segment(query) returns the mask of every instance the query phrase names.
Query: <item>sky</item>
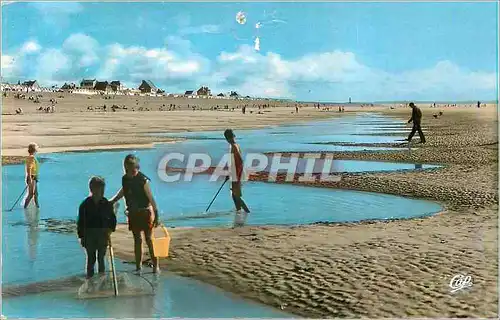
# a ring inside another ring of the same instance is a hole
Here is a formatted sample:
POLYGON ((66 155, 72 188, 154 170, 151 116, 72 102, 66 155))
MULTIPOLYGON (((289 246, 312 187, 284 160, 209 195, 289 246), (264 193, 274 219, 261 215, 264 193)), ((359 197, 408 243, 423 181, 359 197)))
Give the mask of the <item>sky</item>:
POLYGON ((361 3, 357 2, 287 3, 244 2, 240 3, 179 3, 157 2, 152 3, 128 2, 119 3, 93 2, 2 2, 2 52, 1 62, 2 80, 13 82, 34 79, 46 86, 71 82, 79 83, 82 79, 121 80, 127 87, 138 87, 142 80, 150 80, 165 91, 178 93, 208 85, 214 93, 236 91, 242 95, 324 102, 361 101, 394 101, 399 100, 432 101, 496 100, 498 87, 498 40, 497 2, 433 2, 361 3), (246 24, 239 24, 236 20, 237 12, 244 12, 246 24), (260 48, 255 48, 255 37, 260 39, 260 48))

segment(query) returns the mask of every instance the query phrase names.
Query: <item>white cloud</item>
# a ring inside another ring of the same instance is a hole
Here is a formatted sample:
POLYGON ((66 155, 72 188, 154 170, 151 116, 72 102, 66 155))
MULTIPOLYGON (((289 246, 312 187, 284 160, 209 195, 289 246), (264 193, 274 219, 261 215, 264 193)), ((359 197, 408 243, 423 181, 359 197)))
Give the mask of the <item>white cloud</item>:
POLYGON ((93 51, 97 49, 99 45, 97 41, 91 37, 87 35, 80 33, 76 33, 78 34, 73 34, 66 39, 63 44, 62 47, 67 50, 74 51, 85 52, 89 51, 93 51))
POLYGON ((175 79, 184 79, 188 80, 193 76, 203 71, 204 59, 193 54, 192 56, 181 56, 176 53, 165 48, 154 48, 150 49, 136 46, 126 47, 119 44, 115 44, 108 46, 106 54, 106 61, 104 65, 97 74, 101 77, 110 79, 121 78, 121 79, 128 78, 133 81, 139 81, 143 79, 148 79, 159 82, 168 82, 175 79))
POLYGON ((52 84, 63 80, 65 76, 71 68, 71 61, 69 57, 64 53, 60 50, 56 49, 48 49, 43 52, 39 57, 38 62, 38 67, 36 73, 36 79, 42 79, 44 83, 52 84))
POLYGON ((12 56, 6 55, 2 55, 1 58, 1 65, 2 73, 3 73, 8 70, 6 69, 11 69, 14 67, 15 61, 14 57, 12 56))
POLYGON ((219 85, 225 88, 239 87, 241 91, 258 91, 260 95, 274 97, 296 95, 312 89, 313 95, 321 99, 335 101, 345 101, 350 95, 362 100, 425 99, 474 99, 475 95, 494 98, 496 91, 496 74, 492 73, 467 71, 449 61, 442 61, 427 69, 398 73, 391 73, 366 66, 359 62, 353 53, 338 51, 318 53, 312 53, 296 59, 284 59, 279 55, 274 53, 260 54, 247 45, 241 47, 235 52, 222 52, 217 59, 218 63, 216 77, 219 85))
POLYGON ((389 100, 445 100, 494 99, 496 95, 496 74, 492 72, 469 71, 449 61, 442 61, 425 69, 394 73, 370 67, 360 62, 354 53, 339 51, 312 53, 291 60, 272 52, 257 52, 250 45, 243 45, 233 52, 222 52, 212 61, 194 51, 191 42, 178 36, 166 37, 166 47, 149 48, 141 46, 128 46, 117 44, 102 46, 90 36, 76 33, 67 38, 59 48, 43 48, 34 41, 25 43, 17 52, 10 52, 2 56, 2 75, 6 78, 36 78, 42 83, 73 81, 85 77, 95 77, 105 80, 120 80, 135 87, 143 79, 151 80, 157 85, 170 92, 196 89, 199 85, 209 85, 214 92, 235 90, 244 95, 268 97, 277 97, 315 99, 330 101, 345 101, 350 97, 358 101, 389 100))
POLYGON ((200 71, 200 64, 196 61, 190 61, 186 62, 174 62, 169 65, 168 70, 174 73, 183 74, 192 74, 197 72, 200 71))
POLYGON ((21 53, 30 54, 40 51, 41 48, 39 44, 35 41, 29 41, 24 43, 21 49, 21 53))
POLYGON ((87 35, 78 33, 72 35, 65 40, 62 47, 65 51, 73 54, 77 60, 77 65, 80 67, 87 67, 92 65, 99 60, 98 52, 99 48, 99 45, 97 41, 91 37, 87 35))
MULTIPOLYGON (((293 98, 294 96, 289 87, 286 83, 274 81, 266 78, 256 76, 258 77, 249 77, 240 85, 236 89, 237 92, 243 95, 247 95, 260 97, 281 98, 293 98)), ((228 89, 222 91, 229 91, 229 87, 228 89)))

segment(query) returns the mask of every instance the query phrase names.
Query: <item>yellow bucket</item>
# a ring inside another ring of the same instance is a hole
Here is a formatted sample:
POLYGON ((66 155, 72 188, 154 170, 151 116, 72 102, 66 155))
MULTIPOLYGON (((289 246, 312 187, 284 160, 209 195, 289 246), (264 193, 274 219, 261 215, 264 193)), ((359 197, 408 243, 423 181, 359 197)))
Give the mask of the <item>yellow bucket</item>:
POLYGON ((152 238, 154 253, 155 257, 162 258, 168 257, 169 253, 169 248, 171 239, 167 229, 164 225, 160 226, 164 233, 164 237, 156 238, 154 235, 154 230, 153 233, 153 240, 152 238))

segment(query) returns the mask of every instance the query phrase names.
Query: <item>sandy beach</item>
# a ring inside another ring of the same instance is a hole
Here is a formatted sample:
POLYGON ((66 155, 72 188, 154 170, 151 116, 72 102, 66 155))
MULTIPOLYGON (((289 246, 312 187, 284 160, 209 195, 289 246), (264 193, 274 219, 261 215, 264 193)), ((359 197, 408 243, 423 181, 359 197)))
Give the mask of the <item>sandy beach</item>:
MULTIPOLYGON (((426 117, 428 143, 409 155, 406 150, 399 152, 366 152, 333 153, 337 159, 358 159, 430 162, 446 165, 443 169, 420 172, 390 173, 346 174, 338 185, 331 184, 318 186, 397 194, 440 201, 446 210, 430 218, 390 221, 369 221, 361 223, 343 223, 322 224, 294 227, 247 227, 235 230, 208 229, 172 230, 172 257, 162 262, 163 269, 208 282, 243 296, 307 317, 494 317, 497 313, 497 272, 498 268, 497 215, 498 207, 497 176, 497 150, 492 143, 497 137, 496 109, 492 108, 484 110, 446 110, 444 116, 434 121, 426 117), (449 284, 456 274, 472 275, 475 285, 467 292, 451 294, 449 284)), ((132 260, 131 239, 124 227, 114 235, 119 256, 132 260)), ((407 111, 383 111, 398 117, 407 118, 407 111)))
MULTIPOLYGON (((390 221, 370 221, 359 223, 324 223, 293 227, 246 227, 238 229, 172 229, 171 257, 162 261, 162 269, 210 283, 244 297, 267 304, 304 317, 378 317, 495 317, 498 313, 498 243, 497 238, 498 216, 498 137, 497 106, 490 105, 485 108, 423 108, 426 145, 416 145, 410 156, 406 148, 396 151, 331 152, 335 159, 355 159, 439 164, 444 168, 415 172, 344 174, 338 183, 312 183, 312 186, 387 193, 439 201, 446 210, 430 218, 390 221), (452 294, 449 287, 450 280, 457 274, 471 275, 475 284, 469 290, 452 294), (439 110, 444 115, 436 119, 431 116, 439 110)), ((2 161, 16 163, 24 153, 27 142, 38 141, 44 152, 149 146, 155 142, 176 142, 168 139, 139 135, 146 133, 224 129, 228 126, 241 129, 346 115, 352 112, 377 112, 393 117, 408 120, 410 109, 391 109, 387 106, 346 108, 346 113, 318 110, 306 105, 295 115, 293 102, 269 108, 258 114, 259 108, 249 108, 253 113, 242 114, 240 110, 231 111, 187 110, 187 104, 220 103, 216 101, 175 100, 177 104, 185 105, 186 110, 160 111, 154 109, 174 102, 145 98, 138 103, 154 110, 137 112, 121 110, 115 113, 88 111, 86 104, 114 104, 108 100, 88 99, 84 96, 59 98, 56 113, 40 113, 29 105, 23 106, 24 115, 10 114, 23 103, 33 103, 8 97, 3 100, 2 134, 3 138, 2 161), (71 99, 87 99, 84 104, 71 99)), ((131 260, 133 253, 132 238, 125 226, 120 226, 113 236, 115 252, 120 258, 131 260)), ((136 97, 116 104, 136 104, 136 97)), ((255 176, 253 180, 262 180, 266 177, 255 176)))
POLYGON ((2 1, 2 59, 0 80, 2 181, 2 308, 0 318, 131 318, 154 319, 185 318, 236 319, 296 317, 310 319, 434 319, 461 318, 500 319, 499 185, 499 7, 497 1, 400 1, 238 2, 36 1, 2 1), (152 227, 140 209, 154 206, 156 239, 167 229, 171 239, 167 255, 159 243, 150 254, 145 240, 142 261, 135 262, 134 215, 137 210, 137 229, 152 227))
MULTIPOLYGON (((223 130, 229 127, 237 129, 257 128, 280 124, 320 119, 338 115, 334 108, 329 111, 315 109, 306 104, 295 114, 295 102, 279 102, 262 100, 204 99, 169 98, 134 96, 113 96, 109 99, 99 95, 92 96, 62 93, 44 93, 40 103, 36 104, 27 99, 16 99, 12 93, 2 99, 2 156, 26 155, 25 147, 32 141, 37 141, 41 148, 40 153, 111 148, 128 148, 147 147, 156 142, 172 142, 172 138, 144 136, 147 134, 170 132, 223 130), (38 110, 38 108, 50 105, 51 98, 57 100, 56 110, 53 114, 38 110), (127 110, 119 109, 115 112, 110 110, 112 105, 127 106, 127 110), (242 114, 241 106, 248 105, 246 114, 242 114), (107 112, 95 108, 107 105, 107 112), (168 111, 171 104, 176 104, 176 110, 168 111), (24 110, 22 115, 15 114, 17 108, 24 110), (220 110, 208 110, 218 105, 220 110), (192 111, 192 106, 204 109, 192 111), (270 107, 259 109, 263 105, 270 107), (90 105, 94 110, 87 110, 90 105), (227 105, 229 109, 223 109, 227 105)), ((2 161, 10 161, 7 157, 2 161)))

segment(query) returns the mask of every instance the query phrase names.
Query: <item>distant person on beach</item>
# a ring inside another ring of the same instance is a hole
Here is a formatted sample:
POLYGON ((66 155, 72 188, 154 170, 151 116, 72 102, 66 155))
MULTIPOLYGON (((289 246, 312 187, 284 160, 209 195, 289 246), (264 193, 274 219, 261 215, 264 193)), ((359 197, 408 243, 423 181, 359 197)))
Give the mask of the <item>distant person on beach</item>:
POLYGON ((82 202, 79 208, 79 212, 77 222, 77 233, 80 240, 81 244, 86 250, 87 255, 86 272, 87 279, 93 277, 95 271, 94 268, 97 258, 99 274, 104 274, 105 270, 105 264, 104 259, 110 234, 115 231, 117 222, 112 203, 107 200, 104 196, 105 186, 105 180, 99 177, 92 177, 89 183, 89 187, 91 195, 82 202))
POLYGON ((481 103, 479 100, 477 103, 477 108, 480 108, 481 107, 481 103))
MULTIPOLYGON (((242 198, 241 180, 243 173, 243 160, 240 148, 235 139, 236 137, 234 133, 230 128, 224 131, 224 136, 230 146, 231 160, 230 175, 226 177, 226 181, 231 179, 232 185, 231 190, 233 201, 237 210, 236 217, 241 216, 241 209, 245 210, 245 214, 251 213, 250 211, 245 203, 242 198)), ((240 225, 240 223, 235 223, 235 226, 240 225)))
POLYGON ((299 113, 299 109, 297 105, 295 108, 296 109, 296 113, 299 113))
POLYGON ((412 108, 412 115, 408 122, 409 123, 413 122, 413 127, 411 132, 409 136, 408 137, 407 141, 410 142, 414 134, 418 131, 420 138, 420 143, 425 143, 426 141, 423 133, 421 127, 421 123, 422 113, 420 109, 412 102, 408 105, 412 108))
POLYGON ((142 240, 141 233, 144 232, 146 242, 153 265, 153 273, 160 273, 158 262, 158 258, 154 256, 153 244, 152 240, 153 230, 158 224, 158 211, 156 203, 153 197, 149 182, 151 180, 140 171, 139 160, 134 154, 130 154, 125 157, 124 164, 125 173, 122 178, 122 187, 111 201, 114 204, 124 196, 127 208, 126 213, 128 220, 129 231, 132 231, 134 239, 134 248, 136 267, 136 272, 140 274, 142 271, 142 240))
POLYGON ((33 198, 37 208, 39 208, 38 197, 38 187, 39 163, 35 156, 38 150, 37 144, 31 143, 28 147, 28 151, 29 155, 26 159, 26 181, 28 192, 28 194, 25 200, 24 207, 26 209, 33 198))

